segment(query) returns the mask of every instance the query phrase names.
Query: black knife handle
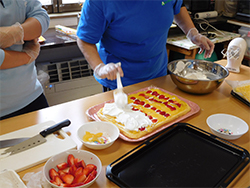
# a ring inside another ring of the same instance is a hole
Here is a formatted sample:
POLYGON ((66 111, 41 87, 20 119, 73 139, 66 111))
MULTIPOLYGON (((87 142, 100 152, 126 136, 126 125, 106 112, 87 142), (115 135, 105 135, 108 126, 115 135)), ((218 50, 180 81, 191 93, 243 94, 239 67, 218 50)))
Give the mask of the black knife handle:
POLYGON ((69 126, 71 124, 70 120, 67 119, 50 127, 40 132, 40 133, 43 137, 47 137, 46 136, 55 132, 59 130, 64 127, 69 126))

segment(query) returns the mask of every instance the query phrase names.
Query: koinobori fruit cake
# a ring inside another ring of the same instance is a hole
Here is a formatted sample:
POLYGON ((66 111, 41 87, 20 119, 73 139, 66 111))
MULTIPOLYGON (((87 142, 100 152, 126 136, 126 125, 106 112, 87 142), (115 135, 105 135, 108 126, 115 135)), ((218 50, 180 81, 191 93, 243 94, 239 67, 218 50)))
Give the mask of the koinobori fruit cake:
POLYGON ((129 138, 133 139, 137 139, 142 137, 152 132, 163 125, 168 123, 188 113, 191 109, 189 105, 185 102, 174 95, 170 95, 170 94, 163 91, 161 89, 152 87, 129 95, 128 100, 129 107, 126 109, 121 109, 116 106, 114 102, 112 103, 105 103, 104 107, 99 110, 97 114, 100 120, 110 122, 118 126, 120 132, 129 138))

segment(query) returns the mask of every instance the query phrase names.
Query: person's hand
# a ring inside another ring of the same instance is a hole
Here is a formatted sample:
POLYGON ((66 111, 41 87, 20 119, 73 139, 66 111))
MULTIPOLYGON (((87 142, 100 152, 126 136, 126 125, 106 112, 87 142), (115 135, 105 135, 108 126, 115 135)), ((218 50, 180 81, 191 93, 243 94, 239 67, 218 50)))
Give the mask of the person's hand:
POLYGON ((208 38, 203 35, 200 34, 196 28, 193 28, 188 31, 187 38, 193 43, 200 47, 199 55, 200 54, 205 50, 205 52, 204 57, 206 58, 210 58, 212 54, 214 49, 214 45, 213 42, 211 42, 208 38))
POLYGON ((34 61, 35 61, 35 60, 39 54, 40 50, 40 45, 38 41, 38 39, 34 39, 34 40, 26 42, 24 45, 23 52, 27 53, 27 55, 31 57, 28 63, 28 64, 34 61))
POLYGON ((23 44, 24 33, 23 28, 20 23, 19 24, 18 22, 13 25, 8 27, 0 27, 0 48, 4 49, 11 46, 15 44, 23 44))
POLYGON ((122 78, 123 76, 123 72, 120 65, 117 63, 118 64, 113 63, 109 63, 105 65, 106 64, 102 63, 98 65, 94 70, 94 74, 95 74, 97 78, 102 79, 106 78, 110 80, 115 80, 116 78, 116 73, 119 72, 122 78))

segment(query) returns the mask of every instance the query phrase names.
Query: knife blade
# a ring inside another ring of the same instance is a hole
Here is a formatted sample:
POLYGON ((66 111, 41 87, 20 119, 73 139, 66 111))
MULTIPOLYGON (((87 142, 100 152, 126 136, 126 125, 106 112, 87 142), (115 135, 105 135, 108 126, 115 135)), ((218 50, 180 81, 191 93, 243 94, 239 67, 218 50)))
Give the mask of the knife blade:
POLYGON ((4 155, 6 154, 11 155, 27 150, 36 146, 44 143, 47 141, 45 137, 50 134, 54 133, 54 132, 59 130, 64 127, 69 126, 71 122, 67 119, 48 128, 40 132, 39 134, 32 137, 22 142, 7 149, 3 151, 0 155, 4 155))
POLYGON ((3 148, 4 148, 8 147, 13 146, 26 140, 30 138, 26 137, 28 138, 24 137, 26 138, 22 137, 24 138, 16 138, 10 139, 0 140, 0 149, 3 148))

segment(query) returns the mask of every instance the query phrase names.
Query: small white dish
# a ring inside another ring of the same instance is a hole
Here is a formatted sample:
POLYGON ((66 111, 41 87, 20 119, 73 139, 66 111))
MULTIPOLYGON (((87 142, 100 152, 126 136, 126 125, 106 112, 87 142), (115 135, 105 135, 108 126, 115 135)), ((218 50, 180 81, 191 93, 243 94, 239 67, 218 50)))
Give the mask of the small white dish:
POLYGON ((90 122, 83 125, 78 129, 77 134, 78 138, 86 147, 97 150, 104 149, 110 147, 119 136, 120 132, 117 126, 111 123, 107 122, 100 122, 96 121, 94 122, 90 122), (110 138, 108 142, 103 144, 99 144, 92 142, 87 142, 83 141, 83 138, 86 133, 86 131, 87 131, 93 134, 102 133, 106 138, 110 138))
POLYGON ((206 121, 212 132, 213 133, 218 136, 225 139, 230 140, 234 140, 239 138, 243 135, 248 131, 249 127, 247 123, 241 119, 235 116, 227 114, 214 114, 210 116, 209 116, 206 121))

